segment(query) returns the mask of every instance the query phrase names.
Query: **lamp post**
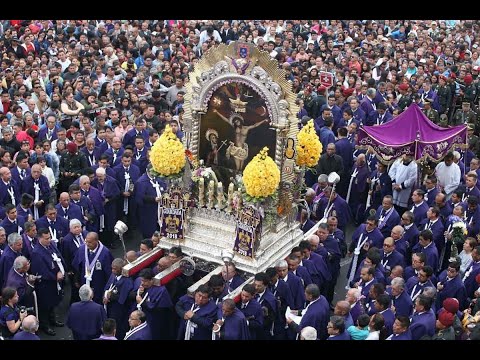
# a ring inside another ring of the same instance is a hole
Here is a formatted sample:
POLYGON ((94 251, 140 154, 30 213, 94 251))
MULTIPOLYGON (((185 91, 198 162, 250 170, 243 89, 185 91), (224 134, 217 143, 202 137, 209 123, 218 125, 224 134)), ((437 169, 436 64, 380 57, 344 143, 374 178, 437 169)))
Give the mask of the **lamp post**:
POLYGON ((124 223, 122 221, 118 220, 114 227, 114 233, 118 235, 121 241, 123 247, 124 253, 125 259, 126 257, 126 249, 123 237, 124 233, 126 233, 128 230, 128 226, 124 223))
MULTIPOLYGON (((232 251, 231 250, 223 249, 221 252, 221 257, 223 261, 225 266, 226 273, 225 277, 227 278, 225 280, 228 282, 228 267, 231 262, 232 264, 232 262, 234 255, 232 251)), ((228 292, 229 294, 230 292, 230 287, 228 283, 228 292)))

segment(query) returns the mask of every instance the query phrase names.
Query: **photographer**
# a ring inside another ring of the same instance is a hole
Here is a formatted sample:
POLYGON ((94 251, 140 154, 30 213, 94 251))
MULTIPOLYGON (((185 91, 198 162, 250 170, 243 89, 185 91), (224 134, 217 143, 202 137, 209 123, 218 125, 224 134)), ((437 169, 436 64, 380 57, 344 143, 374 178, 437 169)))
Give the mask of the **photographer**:
POLYGON ((27 316, 27 310, 20 311, 17 306, 18 300, 18 295, 16 290, 9 287, 5 287, 2 292, 2 303, 3 305, 0 309, 0 323, 1 333, 4 339, 11 339, 14 335, 20 328, 22 320, 27 316))

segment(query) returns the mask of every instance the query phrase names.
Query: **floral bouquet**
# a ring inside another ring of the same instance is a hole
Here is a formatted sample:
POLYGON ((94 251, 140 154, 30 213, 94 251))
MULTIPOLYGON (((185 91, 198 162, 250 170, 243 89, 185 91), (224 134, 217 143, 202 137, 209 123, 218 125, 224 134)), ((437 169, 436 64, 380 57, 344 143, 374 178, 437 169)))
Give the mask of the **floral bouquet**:
POLYGON ((455 260, 458 256, 458 245, 462 246, 468 233, 468 231, 464 222, 460 220, 452 224, 452 236, 451 255, 450 259, 455 260))
POLYGON ((243 183, 245 190, 247 201, 260 202, 265 200, 275 194, 280 182, 280 172, 277 166, 271 157, 268 156, 268 147, 264 147, 246 166, 243 172, 243 183))
POLYGON ((297 135, 298 142, 296 147, 297 155, 296 164, 300 166, 304 165, 311 168, 317 165, 322 151, 322 145, 317 135, 314 127, 313 120, 310 120, 300 131, 297 135))
POLYGON ((164 132, 154 144, 151 150, 150 159, 154 172, 159 176, 169 178, 177 178, 181 176, 186 163, 186 154, 182 143, 172 131, 169 125, 167 125, 164 132))

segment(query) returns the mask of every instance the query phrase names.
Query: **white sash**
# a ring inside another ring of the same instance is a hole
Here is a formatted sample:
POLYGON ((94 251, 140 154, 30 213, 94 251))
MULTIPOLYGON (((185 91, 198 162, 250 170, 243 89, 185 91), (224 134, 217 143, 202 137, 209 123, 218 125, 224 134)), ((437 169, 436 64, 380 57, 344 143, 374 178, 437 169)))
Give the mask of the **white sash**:
MULTIPOLYGON (((158 182, 151 179, 150 182, 154 188, 156 192, 156 197, 161 197, 162 195, 160 187, 160 183, 159 185, 158 182)), ((161 227, 160 221, 161 217, 161 202, 158 202, 157 210, 158 216, 158 220, 157 220, 161 227)))
MULTIPOLYGON (((217 340, 216 335, 219 334, 220 334, 221 327, 220 325, 218 331, 214 331, 212 328, 212 340, 217 340)), ((224 324, 225 319, 222 316, 222 319, 221 319, 224 324)))
POLYGON ((57 234, 56 230, 51 223, 50 225, 49 223, 49 233, 50 231, 52 241, 55 241, 53 242, 58 243, 57 234))
POLYGON ((84 243, 83 236, 80 234, 76 236, 73 236, 73 241, 75 244, 77 248, 77 250, 80 246, 82 242, 82 244, 84 243), (77 236, 80 236, 81 238, 82 239, 78 239, 77 236))
POLYGON ((9 194, 11 198, 12 205, 16 206, 16 202, 15 199, 13 186, 12 185, 10 189, 9 189, 7 185, 7 191, 9 194))
POLYGON ((365 234, 363 233, 362 233, 359 238, 357 245, 354 251, 354 257, 352 261, 352 265, 348 280, 346 287, 347 291, 350 287, 350 283, 353 279, 355 275, 357 265, 358 261, 358 257, 360 253, 360 250, 368 240, 368 235, 366 235, 364 240, 363 238, 365 234))
POLYGON ((127 340, 130 336, 139 331, 143 329, 147 326, 147 324, 146 322, 132 329, 127 332, 124 338, 124 340, 127 340))
POLYGON ((379 223, 378 228, 381 229, 384 227, 389 218, 393 212, 394 208, 393 207, 387 211, 383 216, 380 216, 379 221, 379 223))
POLYGON ((346 200, 347 204, 349 201, 351 192, 351 188, 353 183, 354 177, 355 179, 359 171, 358 172, 358 168, 355 168, 355 169, 352 174, 351 177, 348 189, 346 200))
MULTIPOLYGON (((55 252, 53 252, 52 255, 52 260, 56 262, 58 267, 59 267, 60 271, 63 274, 61 275, 65 275, 65 270, 61 261, 61 260, 55 252)), ((60 291, 61 291, 61 287, 59 283, 57 281, 57 290, 60 291)))
POLYGON ((422 293, 422 289, 419 290, 418 293, 415 294, 415 291, 418 285, 418 283, 413 287, 412 292, 410 296, 411 296, 412 302, 414 302, 418 296, 422 293))
MULTIPOLYGON (((148 289, 144 289, 144 295, 141 301, 136 306, 138 310, 139 310, 143 309, 141 307, 143 303, 147 299, 148 293, 148 289)), ((140 296, 140 289, 137 289, 137 296, 140 296)))
MULTIPOLYGON (((34 203, 38 202, 40 199, 40 189, 39 184, 34 182, 34 188, 35 192, 34 203)), ((34 219, 35 221, 39 219, 39 213, 38 208, 35 204, 34 207, 34 219)))
POLYGON ((96 253, 94 258, 91 263, 89 262, 88 255, 88 249, 86 245, 85 246, 84 256, 85 258, 85 273, 86 285, 90 286, 90 282, 92 281, 93 272, 95 271, 95 264, 99 257, 101 252, 102 251, 104 246, 101 242, 99 242, 99 246, 96 253))
MULTIPOLYGON (((124 176, 125 178, 125 187, 124 191, 127 192, 129 191, 130 183, 130 176, 128 172, 125 172, 124 176)), ((126 214, 124 215, 128 215, 128 211, 129 199, 130 198, 126 197, 124 198, 123 211, 126 214)))
MULTIPOLYGON (((185 334, 184 336, 184 340, 190 340, 190 338, 193 334, 196 326, 194 326, 195 324, 190 320, 188 320, 186 326, 185 334)), ((194 302, 190 310, 194 312, 194 313, 198 311, 200 308, 201 307, 196 307, 198 308, 194 309, 196 305, 194 302)))

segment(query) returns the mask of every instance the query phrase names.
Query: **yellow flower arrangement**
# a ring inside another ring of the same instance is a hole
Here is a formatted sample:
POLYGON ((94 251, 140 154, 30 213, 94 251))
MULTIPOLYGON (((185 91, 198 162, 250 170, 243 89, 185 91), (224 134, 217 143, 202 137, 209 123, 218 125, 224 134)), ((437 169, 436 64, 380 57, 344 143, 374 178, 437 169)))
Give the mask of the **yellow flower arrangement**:
POLYGON ((273 195, 276 191, 280 182, 280 172, 277 166, 271 157, 268 156, 268 148, 264 147, 246 166, 243 172, 243 182, 245 187, 245 191, 248 196, 255 198, 264 198, 273 195))
POLYGON ((316 166, 319 160, 322 149, 322 145, 317 135, 313 124, 313 120, 310 120, 300 131, 297 135, 298 144, 296 145, 297 155, 296 163, 300 166, 305 165, 308 167, 312 167, 316 166))
POLYGON ((169 125, 167 125, 164 132, 154 144, 151 150, 150 156, 150 160, 155 171, 162 176, 171 176, 180 173, 184 167, 186 163, 185 150, 182 143, 172 131, 169 125))

